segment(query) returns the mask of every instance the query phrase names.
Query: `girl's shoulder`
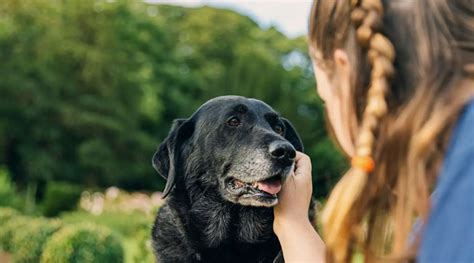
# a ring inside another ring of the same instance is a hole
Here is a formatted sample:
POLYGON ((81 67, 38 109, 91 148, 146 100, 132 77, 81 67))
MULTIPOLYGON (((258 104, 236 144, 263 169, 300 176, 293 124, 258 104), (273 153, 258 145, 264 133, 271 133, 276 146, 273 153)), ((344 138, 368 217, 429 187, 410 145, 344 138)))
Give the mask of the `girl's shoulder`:
POLYGON ((434 205, 442 201, 443 196, 445 195, 449 196, 449 193, 459 190, 454 186, 465 180, 471 181, 474 188, 474 99, 472 99, 464 108, 460 115, 451 135, 450 143, 444 157, 443 163, 433 198, 434 205))
POLYGON ((432 209, 421 236, 421 242, 418 254, 417 262, 474 262, 474 252, 473 248, 474 240, 474 99, 466 105, 457 122, 451 136, 451 141, 445 156, 435 191, 432 196, 432 209))
MULTIPOLYGON (((474 99, 472 99, 465 107, 461 113, 456 125, 453 131, 451 138, 450 146, 448 149, 447 154, 446 152, 447 157, 454 152, 455 153, 460 150, 457 148, 464 149, 469 149, 469 145, 472 146, 474 141, 474 99)), ((472 147, 470 149, 472 151, 472 147)))

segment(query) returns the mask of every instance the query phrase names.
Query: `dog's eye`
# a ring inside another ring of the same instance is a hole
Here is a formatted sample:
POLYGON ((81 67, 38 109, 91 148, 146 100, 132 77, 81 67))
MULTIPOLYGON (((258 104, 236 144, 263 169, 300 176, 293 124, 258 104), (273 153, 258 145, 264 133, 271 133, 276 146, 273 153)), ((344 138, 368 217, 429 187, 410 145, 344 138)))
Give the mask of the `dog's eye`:
POLYGON ((283 136, 284 132, 284 130, 282 126, 278 124, 273 127, 275 132, 283 136))
POLYGON ((235 127, 240 125, 240 123, 241 123, 239 118, 235 117, 231 117, 227 122, 227 123, 229 126, 233 126, 235 127))

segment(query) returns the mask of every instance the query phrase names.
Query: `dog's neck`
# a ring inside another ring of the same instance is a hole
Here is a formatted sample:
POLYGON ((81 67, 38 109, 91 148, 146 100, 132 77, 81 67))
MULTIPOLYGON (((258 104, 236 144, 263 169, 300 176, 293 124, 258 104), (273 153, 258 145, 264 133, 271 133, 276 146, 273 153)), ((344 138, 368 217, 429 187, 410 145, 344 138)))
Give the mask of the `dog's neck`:
POLYGON ((216 191, 200 188, 200 184, 196 183, 191 188, 175 190, 168 201, 169 206, 174 210, 179 218, 186 227, 186 231, 195 237, 199 242, 196 246, 211 247, 217 247, 224 243, 248 243, 252 244, 265 241, 274 238, 272 227, 273 221, 273 208, 268 208, 244 206, 232 203, 223 199, 216 191))

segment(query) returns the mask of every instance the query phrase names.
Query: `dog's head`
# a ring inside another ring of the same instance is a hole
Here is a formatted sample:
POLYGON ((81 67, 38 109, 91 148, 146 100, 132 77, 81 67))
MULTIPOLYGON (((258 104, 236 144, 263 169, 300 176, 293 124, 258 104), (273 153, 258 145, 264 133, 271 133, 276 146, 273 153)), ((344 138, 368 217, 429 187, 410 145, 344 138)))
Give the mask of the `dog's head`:
POLYGON ((268 105, 258 100, 235 96, 226 96, 213 99, 201 106, 190 118, 176 120, 169 134, 153 157, 153 166, 167 181, 163 196, 168 195, 178 180, 201 186, 203 190, 215 189, 225 200, 243 205, 260 206, 272 206, 278 203, 277 193, 281 190, 281 185, 294 169, 295 151, 303 151, 303 145, 296 131, 289 121, 283 118, 268 105))

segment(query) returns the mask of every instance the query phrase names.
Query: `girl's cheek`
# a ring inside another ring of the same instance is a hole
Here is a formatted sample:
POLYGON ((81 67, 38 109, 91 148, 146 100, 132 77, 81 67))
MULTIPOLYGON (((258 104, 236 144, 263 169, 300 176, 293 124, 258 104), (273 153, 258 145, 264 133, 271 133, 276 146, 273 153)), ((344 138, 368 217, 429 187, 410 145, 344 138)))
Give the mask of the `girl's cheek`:
POLYGON ((327 100, 331 97, 329 95, 331 88, 331 86, 328 78, 326 73, 321 69, 317 66, 315 64, 314 68, 314 72, 317 85, 316 86, 318 94, 323 101, 328 102, 327 100))

